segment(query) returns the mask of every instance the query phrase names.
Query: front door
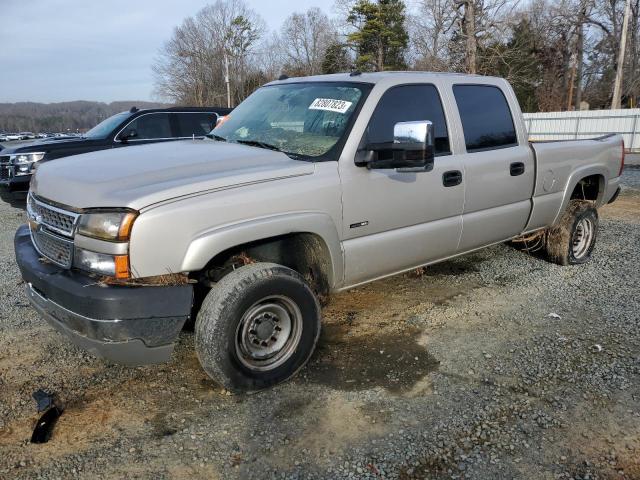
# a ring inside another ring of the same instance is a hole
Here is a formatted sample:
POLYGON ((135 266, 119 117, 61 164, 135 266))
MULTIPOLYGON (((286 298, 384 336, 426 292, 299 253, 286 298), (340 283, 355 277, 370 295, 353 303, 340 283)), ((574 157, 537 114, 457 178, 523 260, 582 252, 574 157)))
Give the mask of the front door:
POLYGON ((439 92, 433 84, 393 86, 385 92, 379 101, 367 126, 361 145, 393 142, 394 125, 398 122, 428 120, 433 123, 436 156, 433 170, 425 172, 398 172, 393 169, 370 169, 356 166, 353 160, 341 161, 340 168, 343 196, 343 244, 345 259, 345 286, 351 286, 369 280, 403 271, 455 253, 460 238, 464 195, 464 183, 459 159, 451 153, 447 124, 439 92), (455 172, 460 173, 457 181, 455 172))

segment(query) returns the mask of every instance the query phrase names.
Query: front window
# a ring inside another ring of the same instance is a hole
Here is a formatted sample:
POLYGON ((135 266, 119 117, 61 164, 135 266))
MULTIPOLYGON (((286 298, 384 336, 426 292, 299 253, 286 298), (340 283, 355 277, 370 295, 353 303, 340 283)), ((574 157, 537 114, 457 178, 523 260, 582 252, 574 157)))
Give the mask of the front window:
MULTIPOLYGON (((429 120, 433 123, 434 145, 435 156, 451 154, 448 133, 443 106, 438 91, 434 85, 425 84, 423 85, 402 85, 393 87, 386 91, 378 103, 369 123, 363 140, 363 144, 392 144, 394 139, 394 126, 397 122, 420 121, 429 120)), ((394 153, 392 149, 377 151, 378 160, 391 160, 394 153)))
POLYGON ((171 130, 170 118, 168 113, 149 113, 140 116, 128 124, 119 134, 119 138, 126 138, 130 141, 141 140, 164 139, 173 137, 171 130))
POLYGON ((131 114, 127 112, 123 112, 112 116, 104 120, 84 134, 84 138, 99 139, 103 139, 110 135, 116 127, 125 121, 131 114))
POLYGON ((363 101, 372 86, 365 84, 329 82, 310 82, 267 86, 259 89, 232 111, 225 121, 212 131, 212 136, 220 140, 279 150, 294 158, 317 161, 335 160, 339 152, 340 143, 346 136, 354 118, 354 113, 363 101))

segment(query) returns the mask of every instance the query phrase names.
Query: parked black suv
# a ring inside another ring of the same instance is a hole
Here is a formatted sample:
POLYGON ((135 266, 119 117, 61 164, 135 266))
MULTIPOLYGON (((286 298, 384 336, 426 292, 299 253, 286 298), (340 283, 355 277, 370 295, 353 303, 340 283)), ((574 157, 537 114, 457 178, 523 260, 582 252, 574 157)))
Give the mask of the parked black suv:
POLYGON ((232 109, 213 107, 209 108, 179 107, 164 109, 155 109, 139 110, 134 107, 129 111, 116 114, 100 123, 80 137, 70 137, 48 138, 18 145, 14 147, 7 146, 0 150, 0 186, 8 188, 9 192, 22 192, 28 190, 32 172, 36 163, 73 155, 111 148, 190 138, 202 138, 214 128, 218 118, 228 114, 232 109))

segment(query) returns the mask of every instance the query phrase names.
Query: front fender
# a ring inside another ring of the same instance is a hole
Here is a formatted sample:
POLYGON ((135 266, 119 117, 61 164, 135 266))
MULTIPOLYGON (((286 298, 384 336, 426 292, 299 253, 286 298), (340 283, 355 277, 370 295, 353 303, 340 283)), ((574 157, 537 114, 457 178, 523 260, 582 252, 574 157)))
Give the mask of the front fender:
POLYGON ((201 233, 191 241, 187 248, 180 271, 198 271, 204 268, 210 260, 220 253, 230 248, 251 242, 293 233, 309 233, 317 235, 324 243, 330 255, 331 272, 329 272, 329 283, 332 288, 336 288, 343 282, 344 266, 343 254, 336 226, 329 215, 318 212, 297 212, 263 217, 223 226, 216 227, 201 233))

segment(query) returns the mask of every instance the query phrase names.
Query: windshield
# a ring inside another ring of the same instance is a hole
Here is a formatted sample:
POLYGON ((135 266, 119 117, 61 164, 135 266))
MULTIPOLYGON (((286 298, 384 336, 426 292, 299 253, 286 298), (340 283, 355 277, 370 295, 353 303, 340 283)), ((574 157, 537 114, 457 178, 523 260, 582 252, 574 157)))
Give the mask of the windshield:
POLYGON ((126 120, 130 114, 129 112, 124 112, 112 116, 104 120, 84 134, 83 137, 87 138, 98 139, 103 139, 107 137, 118 125, 126 120))
POLYGON ((355 111, 371 87, 366 84, 329 82, 310 82, 267 86, 259 89, 233 110, 229 116, 211 132, 216 139, 280 150, 294 158, 301 158, 319 161, 336 159, 338 154, 336 146, 345 135, 355 111))

